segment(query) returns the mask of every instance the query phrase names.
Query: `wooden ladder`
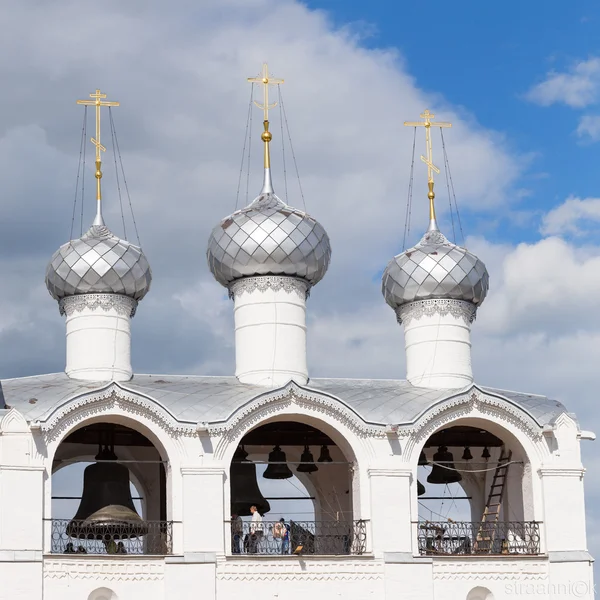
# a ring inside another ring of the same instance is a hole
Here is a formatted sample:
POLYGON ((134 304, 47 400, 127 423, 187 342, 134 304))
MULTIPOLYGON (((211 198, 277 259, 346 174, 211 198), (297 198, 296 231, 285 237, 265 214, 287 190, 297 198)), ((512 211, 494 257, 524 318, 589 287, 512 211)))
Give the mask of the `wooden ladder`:
POLYGON ((501 453, 495 470, 487 501, 479 528, 474 546, 474 550, 492 552, 497 531, 497 527, 506 481, 510 459, 511 461, 512 451, 505 455, 505 449, 502 447, 501 453))

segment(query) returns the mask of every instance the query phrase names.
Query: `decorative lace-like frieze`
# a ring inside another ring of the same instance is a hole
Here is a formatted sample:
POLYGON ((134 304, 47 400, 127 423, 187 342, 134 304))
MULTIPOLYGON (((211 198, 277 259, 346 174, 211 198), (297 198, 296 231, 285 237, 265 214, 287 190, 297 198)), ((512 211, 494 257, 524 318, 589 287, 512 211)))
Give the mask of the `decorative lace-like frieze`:
POLYGON ((81 312, 85 309, 93 310, 100 308, 106 312, 112 309, 122 316, 133 317, 136 311, 137 305, 137 301, 127 296, 116 294, 80 294, 78 295, 65 297, 60 300, 59 305, 60 314, 70 316, 76 312, 81 312))
POLYGON ((288 293, 296 293, 302 300, 306 300, 310 293, 310 284, 304 280, 295 277, 281 276, 258 276, 256 277, 245 277, 235 281, 229 287, 229 297, 233 299, 235 295, 240 295, 244 293, 251 293, 257 290, 261 292, 269 290, 278 291, 282 290, 288 293))
POLYGON ((424 300, 414 301, 399 307, 396 311, 398 323, 407 325, 414 319, 419 319, 425 316, 432 316, 436 314, 443 316, 451 315, 457 318, 462 318, 468 326, 476 319, 476 314, 477 306, 467 301, 452 299, 430 299, 424 300))

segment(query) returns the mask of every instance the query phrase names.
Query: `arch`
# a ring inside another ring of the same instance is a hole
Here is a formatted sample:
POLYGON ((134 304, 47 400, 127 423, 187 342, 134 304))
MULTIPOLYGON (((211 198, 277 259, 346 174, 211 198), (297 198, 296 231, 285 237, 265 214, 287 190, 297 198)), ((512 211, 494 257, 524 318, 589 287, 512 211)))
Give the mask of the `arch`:
POLYGON ((88 600, 119 600, 116 593, 110 589, 105 587, 101 587, 91 592, 88 597, 88 600))
POLYGON ((482 586, 478 586, 469 591, 466 597, 466 600, 494 600, 494 596, 491 591, 487 588, 482 586))

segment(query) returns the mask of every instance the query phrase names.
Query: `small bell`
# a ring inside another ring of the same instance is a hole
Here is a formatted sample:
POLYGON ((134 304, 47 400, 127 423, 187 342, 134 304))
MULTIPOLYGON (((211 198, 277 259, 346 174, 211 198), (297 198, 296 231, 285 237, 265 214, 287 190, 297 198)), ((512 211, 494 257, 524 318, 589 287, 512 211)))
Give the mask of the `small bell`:
POLYGON ((333 461, 330 455, 329 449, 327 445, 323 445, 321 448, 320 456, 319 457, 318 462, 322 463, 325 462, 329 463, 333 461))
POLYGON ((417 481, 417 490, 418 496, 421 496, 425 494, 426 493, 426 489, 424 485, 418 480, 417 481))
POLYGON ((297 472, 305 473, 309 474, 317 471, 318 467, 314 463, 314 459, 312 454, 309 449, 308 445, 305 445, 304 450, 301 456, 299 465, 297 468, 297 472))
POLYGON ((465 447, 462 457, 462 460, 465 461, 471 460, 473 457, 472 455, 469 447, 465 447))
POLYGON ((491 456, 491 455, 487 446, 485 446, 483 451, 481 457, 487 461, 491 456))
POLYGON ((263 474, 264 478, 275 480, 289 479, 294 476, 286 463, 286 454, 281 449, 279 445, 276 445, 270 453, 268 461, 269 463, 263 474))
POLYGON ((448 484, 458 482, 462 480, 461 474, 454 469, 453 456, 446 446, 440 446, 432 459, 434 464, 432 470, 427 479, 428 482, 434 484, 448 484))
POLYGON ((429 464, 426 457, 424 450, 422 450, 419 457, 418 466, 425 466, 429 464))

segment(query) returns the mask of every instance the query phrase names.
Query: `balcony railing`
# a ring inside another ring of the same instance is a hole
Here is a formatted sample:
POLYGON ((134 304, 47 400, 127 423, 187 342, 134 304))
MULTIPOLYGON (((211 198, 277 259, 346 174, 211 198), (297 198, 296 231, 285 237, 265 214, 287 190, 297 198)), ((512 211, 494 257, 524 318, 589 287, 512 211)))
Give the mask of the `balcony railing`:
POLYGON ((66 530, 71 520, 51 519, 51 553, 60 554, 70 554, 117 555, 121 554, 144 555, 166 555, 172 553, 172 535, 173 523, 165 521, 145 521, 147 528, 147 533, 139 537, 128 538, 126 530, 121 532, 112 527, 100 532, 96 527, 93 531, 80 527, 76 528, 80 537, 74 538, 69 536, 66 530))
POLYGON ((350 521, 293 521, 282 523, 278 521, 244 522, 240 521, 226 522, 231 532, 231 548, 233 554, 260 555, 360 555, 366 552, 366 520, 350 521))
POLYGON ((473 522, 459 522, 449 521, 439 522, 426 521, 418 523, 418 541, 420 555, 537 555, 540 551, 540 542, 539 523, 534 521, 526 522, 499 522, 495 523, 473 522))

